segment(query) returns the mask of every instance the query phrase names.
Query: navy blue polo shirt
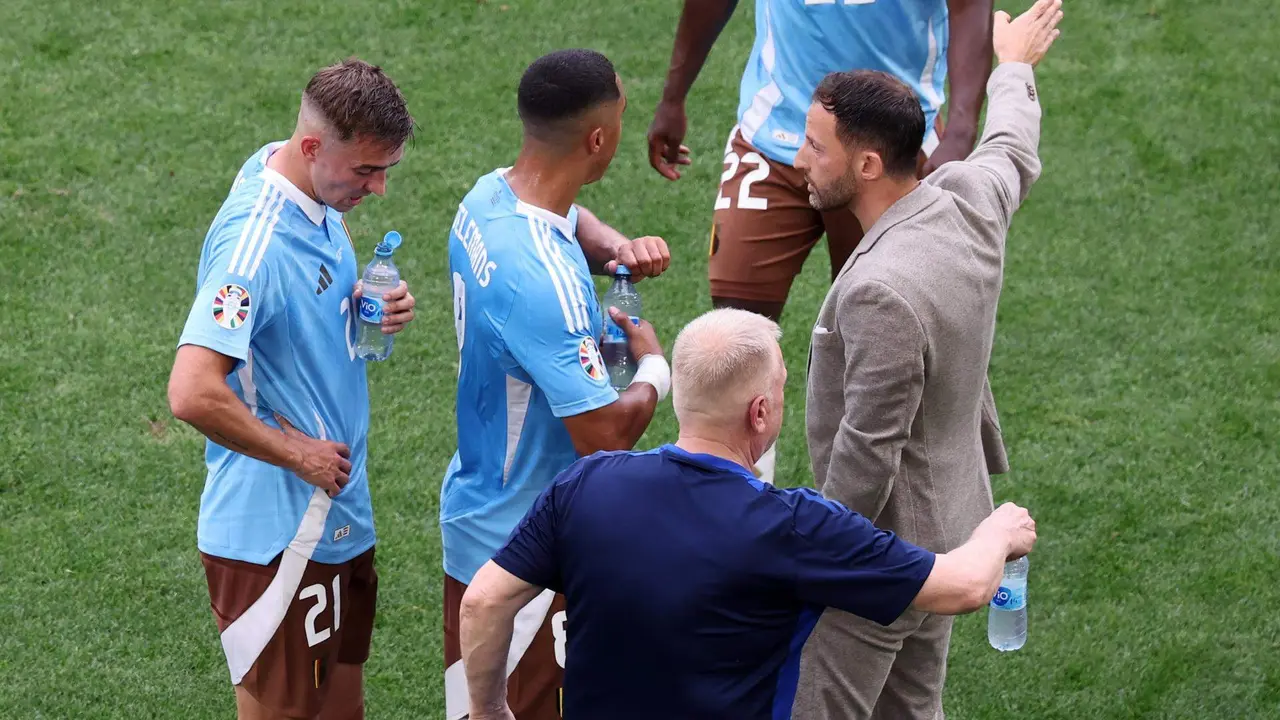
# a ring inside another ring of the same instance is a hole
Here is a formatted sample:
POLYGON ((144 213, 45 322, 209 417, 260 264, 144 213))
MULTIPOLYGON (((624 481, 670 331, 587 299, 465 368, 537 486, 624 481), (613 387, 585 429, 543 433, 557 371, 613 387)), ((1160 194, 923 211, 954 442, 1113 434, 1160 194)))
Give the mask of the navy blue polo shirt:
POLYGON ((872 525, 867 519, 809 489, 780 489, 760 482, 745 468, 716 456, 691 454, 669 445, 646 453, 599 453, 573 463, 539 498, 492 560, 510 573, 534 585, 564 593, 567 605, 564 704, 565 718, 689 718, 788 719, 797 684, 800 650, 825 606, 838 608, 886 625, 908 608, 933 567, 934 555, 872 525))

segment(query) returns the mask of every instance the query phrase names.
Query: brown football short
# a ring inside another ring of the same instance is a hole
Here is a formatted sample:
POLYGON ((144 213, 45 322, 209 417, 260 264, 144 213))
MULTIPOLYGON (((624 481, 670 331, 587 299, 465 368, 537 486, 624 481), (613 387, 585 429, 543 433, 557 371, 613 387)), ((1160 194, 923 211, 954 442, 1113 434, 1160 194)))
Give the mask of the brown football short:
MULTIPOLYGON (((717 196, 710 239, 709 281, 712 297, 718 298, 783 303, 811 250, 826 233, 832 276, 838 273, 861 239, 864 231, 850 209, 821 213, 810 206, 804 173, 790 166, 769 159, 745 141, 736 126, 731 132, 724 159, 725 168, 717 196)), ((941 133, 940 120, 927 145, 931 150, 941 133)), ((922 150, 919 162, 921 170, 927 157, 922 150)))
MULTIPOLYGON (((507 677, 508 703, 516 720, 559 720, 562 716, 562 697, 565 639, 565 596, 546 590, 522 609, 516 618, 510 652, 515 661, 514 669, 507 677)), ((458 720, 466 717, 469 709, 469 700, 461 658, 459 617, 462 598, 467 586, 446 574, 444 578, 444 639, 446 706, 446 720, 458 720)))
POLYGON ((267 565, 261 565, 202 554, 213 614, 220 633, 233 684, 243 687, 260 703, 273 711, 292 717, 312 717, 320 712, 327 687, 327 680, 334 663, 362 664, 368 659, 376 604, 377 580, 373 548, 342 564, 313 563, 288 548, 267 565))

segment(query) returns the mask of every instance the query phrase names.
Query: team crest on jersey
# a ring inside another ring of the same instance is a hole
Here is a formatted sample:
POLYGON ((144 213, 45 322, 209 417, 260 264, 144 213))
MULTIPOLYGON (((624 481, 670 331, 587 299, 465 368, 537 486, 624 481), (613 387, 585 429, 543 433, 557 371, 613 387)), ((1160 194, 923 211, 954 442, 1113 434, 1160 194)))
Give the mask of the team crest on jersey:
POLYGON ((594 381, 599 382, 605 380, 606 374, 602 358, 594 340, 590 338, 584 338, 579 345, 578 355, 580 364, 587 376, 594 381))
POLYGON ((242 286, 235 284, 228 284, 220 288, 213 301, 212 306, 213 318, 218 325, 226 329, 235 330, 242 326, 249 316, 251 303, 249 292, 242 286))

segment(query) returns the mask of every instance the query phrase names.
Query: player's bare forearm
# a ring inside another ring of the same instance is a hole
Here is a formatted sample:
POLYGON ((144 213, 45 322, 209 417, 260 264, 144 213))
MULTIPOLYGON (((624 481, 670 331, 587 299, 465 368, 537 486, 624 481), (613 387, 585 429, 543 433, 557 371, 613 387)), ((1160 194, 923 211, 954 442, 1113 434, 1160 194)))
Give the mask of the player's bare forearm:
POLYGON ((563 419, 579 456, 584 457, 600 451, 631 450, 647 428, 653 416, 658 400, 657 390, 649 383, 639 382, 631 385, 619 393, 619 398, 610 404, 592 411, 563 419))
POLYGON ((1006 561, 1022 557, 1032 551, 1037 538, 1035 521, 1027 510, 1012 503, 1004 503, 980 523, 965 544, 948 553, 937 555, 934 566, 912 605, 914 609, 941 614, 958 614, 977 610, 987 603, 999 587, 1006 561))
POLYGON ((737 0, 686 0, 680 17, 668 72, 662 95, 662 102, 682 104, 706 60, 713 45, 736 8, 737 0))
POLYGON ((460 608, 460 644, 470 700, 471 712, 475 715, 500 713, 506 707, 506 666, 517 608, 507 608, 487 602, 487 598, 468 589, 460 608))
POLYGON ((985 90, 992 64, 992 0, 948 0, 950 45, 948 51, 948 73, 950 85, 947 120, 943 137, 953 137, 965 147, 971 150, 978 136, 978 123, 985 95, 985 90))
POLYGON ((974 612, 987 603, 998 588, 1003 575, 1006 558, 1010 552, 1008 536, 994 527, 985 524, 979 526, 967 542, 949 553, 936 555, 934 568, 912 604, 913 609, 939 614, 952 615, 974 612))
POLYGON ((488 561, 476 572, 461 601, 459 613, 459 636, 461 653, 467 680, 472 718, 506 717, 506 664, 509 655, 515 617, 519 611, 543 590, 517 577, 492 561, 488 561))
POLYGON ((236 361, 206 348, 185 344, 178 350, 168 387, 168 396, 171 410, 176 418, 194 427, 211 440, 231 450, 283 468, 293 468, 297 461, 297 449, 284 433, 265 424, 251 413, 247 407, 226 383, 225 379, 234 367, 236 361))
POLYGON ((619 248, 630 241, 625 235, 605 223, 585 207, 578 205, 578 218, 576 237, 590 268, 593 274, 603 274, 605 265, 616 258, 619 248))

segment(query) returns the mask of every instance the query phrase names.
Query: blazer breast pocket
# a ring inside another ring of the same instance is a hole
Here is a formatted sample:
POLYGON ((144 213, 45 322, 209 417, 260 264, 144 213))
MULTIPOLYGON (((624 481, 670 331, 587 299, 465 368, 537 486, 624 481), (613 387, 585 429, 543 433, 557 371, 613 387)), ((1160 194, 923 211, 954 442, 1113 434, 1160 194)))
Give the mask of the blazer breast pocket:
POLYGON ((844 354, 843 339, 838 333, 819 324, 814 327, 811 337, 807 367, 808 395, 810 402, 826 403, 838 398, 843 399, 844 354))

